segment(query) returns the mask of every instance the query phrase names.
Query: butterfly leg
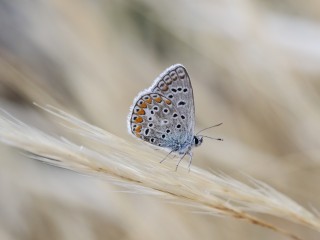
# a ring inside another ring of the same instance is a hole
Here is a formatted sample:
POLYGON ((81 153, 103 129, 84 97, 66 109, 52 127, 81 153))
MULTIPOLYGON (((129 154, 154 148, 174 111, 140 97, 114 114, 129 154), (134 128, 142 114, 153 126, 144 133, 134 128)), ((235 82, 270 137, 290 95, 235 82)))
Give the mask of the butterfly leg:
POLYGON ((176 172, 180 163, 186 155, 188 153, 183 154, 183 155, 179 160, 176 166, 176 168, 175 170, 176 172))
POLYGON ((192 152, 189 152, 188 154, 190 158, 189 161, 188 168, 188 172, 190 172, 191 162, 192 164, 192 159, 193 155, 192 152))
POLYGON ((167 158, 173 151, 173 150, 169 152, 165 157, 165 158, 160 161, 160 164, 167 159, 167 158))

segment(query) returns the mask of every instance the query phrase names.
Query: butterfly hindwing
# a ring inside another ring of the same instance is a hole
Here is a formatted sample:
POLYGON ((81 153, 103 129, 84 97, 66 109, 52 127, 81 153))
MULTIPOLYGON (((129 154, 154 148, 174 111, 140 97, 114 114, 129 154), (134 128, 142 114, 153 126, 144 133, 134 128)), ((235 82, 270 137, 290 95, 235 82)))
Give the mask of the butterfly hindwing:
POLYGON ((145 141, 150 143, 154 145, 166 148, 171 148, 177 132, 183 131, 181 122, 171 100, 160 94, 156 93, 147 93, 140 96, 132 110, 130 122, 131 133, 145 141), (174 126, 178 126, 177 131, 173 130, 174 126))

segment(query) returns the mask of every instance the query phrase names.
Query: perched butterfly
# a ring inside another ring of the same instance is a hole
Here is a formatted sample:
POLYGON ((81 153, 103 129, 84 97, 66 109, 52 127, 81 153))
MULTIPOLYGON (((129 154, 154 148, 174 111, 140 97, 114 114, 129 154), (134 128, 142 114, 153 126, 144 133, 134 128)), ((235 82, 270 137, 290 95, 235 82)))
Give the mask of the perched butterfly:
MULTIPOLYGON (((186 155, 190 155, 189 166, 189 170, 192 160, 192 154, 191 149, 201 145, 205 136, 194 134, 195 116, 195 112, 193 92, 189 76, 184 66, 180 64, 175 64, 164 71, 154 82, 151 87, 139 93, 137 97, 135 98, 128 117, 128 131, 135 136, 149 143, 170 151, 168 155, 174 153, 181 155, 181 157, 177 164, 176 170, 181 161, 186 155)), ((165 158, 160 162, 164 162, 165 158)))

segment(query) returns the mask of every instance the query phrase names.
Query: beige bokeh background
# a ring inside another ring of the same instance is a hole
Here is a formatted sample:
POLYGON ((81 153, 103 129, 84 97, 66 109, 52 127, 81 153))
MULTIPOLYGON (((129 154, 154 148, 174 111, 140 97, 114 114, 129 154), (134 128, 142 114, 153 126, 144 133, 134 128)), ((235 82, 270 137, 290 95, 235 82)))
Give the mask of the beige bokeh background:
MULTIPOLYGON (((320 67, 320 3, 314 0, 306 2, 292 1, 202 1, 93 0, 72 0, 22 1, 0 0, 0 107, 19 119, 56 136, 68 136, 69 132, 64 132, 40 109, 31 103, 49 104, 60 108, 129 141, 136 142, 127 133, 126 121, 129 107, 137 93, 150 85, 165 68, 176 63, 183 63, 188 70, 194 88, 197 130, 221 122, 225 123, 220 127, 210 130, 206 134, 215 137, 224 137, 224 142, 206 140, 201 147, 194 150, 193 164, 208 170, 224 172, 246 182, 245 174, 267 183, 307 208, 320 208, 320 67)), ((205 216, 192 213, 187 208, 166 203, 152 197, 119 192, 117 188, 103 181, 41 164, 28 159, 18 152, 1 145, 0 174, 0 239, 225 239, 287 239, 269 230, 234 219, 205 216)), ((273 221, 305 239, 319 239, 319 234, 309 229, 268 217, 268 221, 273 221)))

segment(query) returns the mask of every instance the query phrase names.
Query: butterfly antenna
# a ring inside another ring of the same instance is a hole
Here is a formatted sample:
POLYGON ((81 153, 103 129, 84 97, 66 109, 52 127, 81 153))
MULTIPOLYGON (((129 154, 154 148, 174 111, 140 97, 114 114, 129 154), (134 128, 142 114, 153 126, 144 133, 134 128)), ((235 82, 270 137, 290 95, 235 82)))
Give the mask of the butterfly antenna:
POLYGON ((208 129, 210 129, 221 125, 224 123, 220 123, 215 125, 214 125, 203 129, 199 131, 196 135, 197 135, 202 132, 208 129))
POLYGON ((216 138, 207 136, 199 135, 202 137, 211 139, 219 141, 223 141, 223 138, 216 138))

